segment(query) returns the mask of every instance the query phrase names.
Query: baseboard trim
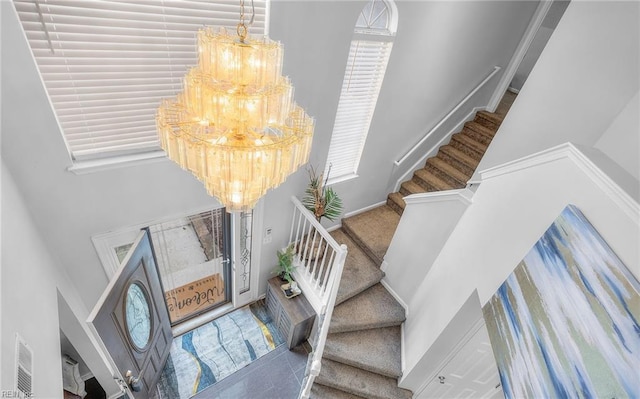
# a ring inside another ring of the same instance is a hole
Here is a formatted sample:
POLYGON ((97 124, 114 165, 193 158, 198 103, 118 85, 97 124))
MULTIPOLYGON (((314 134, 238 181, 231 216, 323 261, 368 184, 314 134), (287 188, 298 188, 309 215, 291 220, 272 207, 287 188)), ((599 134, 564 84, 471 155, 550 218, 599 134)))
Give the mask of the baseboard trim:
POLYGON ((409 309, 407 305, 402 299, 391 287, 388 283, 387 283, 385 278, 383 278, 380 282, 394 298, 404 309, 405 311, 405 318, 409 318, 409 309))
POLYGON ((382 272, 386 272, 387 268, 389 267, 389 263, 385 260, 383 258, 383 261, 380 267, 380 269, 382 272))
POLYGON ((88 380, 94 377, 93 373, 90 371, 87 372, 87 373, 81 376, 81 379, 86 382, 88 380))
POLYGON ((379 202, 350 212, 345 214, 343 218, 348 218, 365 212, 378 207, 382 206, 386 204, 386 199, 385 201, 379 202))
MULTIPOLYGON (((331 232, 339 229, 343 226, 341 225, 343 224, 339 223, 327 228, 326 227, 327 232, 331 232)), ((346 218, 346 215, 345 216, 346 218)))

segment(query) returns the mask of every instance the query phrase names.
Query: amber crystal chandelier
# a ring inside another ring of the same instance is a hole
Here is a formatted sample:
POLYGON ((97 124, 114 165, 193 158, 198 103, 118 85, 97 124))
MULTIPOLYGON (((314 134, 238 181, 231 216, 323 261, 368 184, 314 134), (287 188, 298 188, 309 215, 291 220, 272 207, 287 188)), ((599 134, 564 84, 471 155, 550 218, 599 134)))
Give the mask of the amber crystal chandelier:
POLYGON ((188 71, 184 78, 183 89, 174 99, 163 100, 156 117, 161 147, 165 150, 169 158, 201 180, 209 194, 215 197, 230 211, 250 210, 268 189, 276 187, 308 160, 315 122, 293 100, 293 88, 287 78, 282 76, 282 44, 265 37, 255 38, 248 35, 244 14, 244 3, 240 2, 240 21, 237 27, 237 37, 227 34, 224 28, 216 31, 211 28, 200 29, 197 36, 198 63, 188 71))

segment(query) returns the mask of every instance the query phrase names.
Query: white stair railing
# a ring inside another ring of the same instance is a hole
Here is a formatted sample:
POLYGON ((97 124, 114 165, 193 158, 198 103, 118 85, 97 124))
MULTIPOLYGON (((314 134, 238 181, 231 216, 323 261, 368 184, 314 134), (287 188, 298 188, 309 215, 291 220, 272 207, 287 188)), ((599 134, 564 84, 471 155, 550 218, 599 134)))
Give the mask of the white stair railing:
POLYGON ((295 280, 309 302, 317 313, 318 321, 313 351, 309 356, 306 373, 300 392, 300 398, 309 398, 311 387, 321 368, 321 361, 328 332, 331 318, 347 253, 347 248, 345 244, 340 245, 331 237, 329 233, 302 204, 296 197, 291 197, 294 204, 294 214, 291 227, 289 245, 293 245, 295 250, 294 263, 297 266, 293 274, 295 280))

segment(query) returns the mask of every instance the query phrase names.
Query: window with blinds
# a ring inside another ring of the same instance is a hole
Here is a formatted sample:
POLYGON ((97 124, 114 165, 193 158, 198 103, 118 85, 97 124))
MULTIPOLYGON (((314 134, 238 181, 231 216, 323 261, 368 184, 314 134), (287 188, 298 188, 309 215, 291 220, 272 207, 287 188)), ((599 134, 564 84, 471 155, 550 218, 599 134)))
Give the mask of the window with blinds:
POLYGON ((329 184, 355 177, 364 147, 392 48, 392 41, 397 24, 394 2, 383 0, 370 0, 361 12, 355 27, 348 58, 325 170, 325 176, 329 176, 329 184))
MULTIPOLYGON (((143 1, 117 0, 14 0, 14 4, 31 48, 55 113, 74 162, 109 158, 160 151, 155 122, 155 113, 161 99, 175 96, 180 91, 183 77, 188 68, 196 64, 196 32, 202 26, 219 26, 235 32, 239 19, 240 5, 238 0, 147 0, 143 1)), ((259 35, 267 34, 268 0, 253 0, 254 20, 249 33, 259 35)), ((250 19, 252 11, 251 2, 246 1, 245 12, 250 19)))

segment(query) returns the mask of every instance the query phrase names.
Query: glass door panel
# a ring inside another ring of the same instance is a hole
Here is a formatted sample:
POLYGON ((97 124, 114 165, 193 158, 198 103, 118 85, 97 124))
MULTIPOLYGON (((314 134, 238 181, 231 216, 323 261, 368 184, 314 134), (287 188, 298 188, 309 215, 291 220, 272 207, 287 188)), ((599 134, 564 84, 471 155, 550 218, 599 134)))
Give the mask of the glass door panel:
POLYGON ((217 209, 178 219, 149 226, 150 234, 171 323, 173 325, 231 301, 231 277, 229 249, 229 217, 224 208, 217 209))

